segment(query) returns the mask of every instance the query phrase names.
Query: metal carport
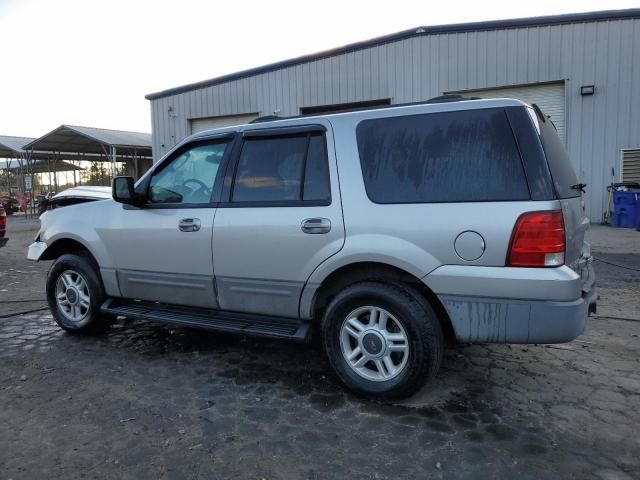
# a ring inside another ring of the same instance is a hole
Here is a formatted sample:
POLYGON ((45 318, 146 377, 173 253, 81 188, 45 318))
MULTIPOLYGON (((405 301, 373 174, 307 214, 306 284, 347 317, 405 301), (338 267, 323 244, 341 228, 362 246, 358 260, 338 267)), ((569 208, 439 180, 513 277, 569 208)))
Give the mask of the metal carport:
MULTIPOLYGON (((0 170, 13 170, 20 175, 24 175, 25 172, 28 172, 28 164, 24 154, 25 154, 23 146, 36 139, 28 137, 6 136, 0 136, 0 158, 7 159, 0 164, 0 170)), ((24 192, 24 181, 21 176, 21 187, 24 192)), ((10 191, 11 185, 7 184, 8 191, 10 191)))
POLYGON ((69 153, 78 155, 77 160, 94 161, 111 161, 113 175, 115 171, 115 162, 122 162, 126 164, 128 172, 137 179, 152 165, 151 134, 146 133, 67 125, 62 125, 41 137, 30 142, 23 147, 26 152, 27 156, 47 153, 57 159, 62 158, 68 158, 69 153))
MULTIPOLYGON (((50 185, 57 189, 57 173, 68 171, 83 171, 82 167, 63 160, 92 160, 88 158, 82 158, 78 153, 63 152, 53 156, 51 152, 29 151, 25 150, 25 145, 37 140, 30 137, 0 136, 0 160, 0 170, 11 171, 17 174, 18 182, 17 187, 19 193, 29 193, 29 198, 34 199, 33 186, 29 187, 25 181, 25 175, 42 174, 48 174, 50 185)), ((12 186, 7 175, 7 190, 9 194, 12 186)), ((76 181, 74 172, 74 185, 76 181)))
POLYGON ((73 152, 54 152, 26 150, 25 146, 33 142, 38 139, 28 137, 6 136, 0 136, 0 158, 7 159, 4 161, 0 161, 0 169, 5 170, 11 170, 15 172, 19 175, 39 173, 48 173, 51 180, 51 174, 54 174, 54 178, 50 183, 57 186, 57 179, 55 175, 58 172, 80 170, 85 170, 76 165, 63 161, 66 160, 85 160, 89 161, 104 160, 95 156, 86 156, 73 152))

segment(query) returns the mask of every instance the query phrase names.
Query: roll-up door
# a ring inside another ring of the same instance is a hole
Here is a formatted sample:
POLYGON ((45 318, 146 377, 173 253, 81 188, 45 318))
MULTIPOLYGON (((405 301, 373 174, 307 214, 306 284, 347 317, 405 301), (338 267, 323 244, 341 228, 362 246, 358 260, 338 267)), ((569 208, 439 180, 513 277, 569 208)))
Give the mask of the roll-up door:
POLYGON ((246 124, 253 120, 259 116, 257 113, 248 113, 250 114, 245 114, 221 116, 191 119, 189 120, 192 134, 208 130, 229 126, 246 124))
POLYGON ((565 91, 564 83, 553 83, 489 89, 475 90, 468 90, 457 92, 468 96, 483 98, 514 98, 529 104, 537 104, 542 110, 547 115, 551 118, 557 129, 560 137, 566 145, 565 91))

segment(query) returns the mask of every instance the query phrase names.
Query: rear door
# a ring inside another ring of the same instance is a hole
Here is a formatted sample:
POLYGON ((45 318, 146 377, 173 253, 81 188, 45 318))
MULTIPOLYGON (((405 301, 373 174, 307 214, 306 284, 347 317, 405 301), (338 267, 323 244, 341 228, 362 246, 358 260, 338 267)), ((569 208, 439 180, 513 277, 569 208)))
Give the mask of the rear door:
POLYGON ((242 142, 228 171, 224 194, 215 218, 213 236, 213 257, 219 305, 225 310, 296 317, 298 313, 299 300, 305 282, 318 265, 341 249, 344 242, 344 229, 333 141, 329 122, 323 122, 318 124, 294 127, 252 129, 244 132, 242 142))

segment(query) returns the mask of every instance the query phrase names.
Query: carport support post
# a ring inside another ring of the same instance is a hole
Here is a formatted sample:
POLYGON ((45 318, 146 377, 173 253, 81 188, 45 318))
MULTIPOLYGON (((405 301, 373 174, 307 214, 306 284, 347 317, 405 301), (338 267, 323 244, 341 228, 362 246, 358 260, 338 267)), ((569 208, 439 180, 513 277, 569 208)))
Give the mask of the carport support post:
POLYGON ((111 146, 111 160, 112 176, 112 180, 116 175, 116 150, 115 146, 111 146))
MULTIPOLYGON (((25 217, 29 219, 29 211, 31 207, 31 215, 31 216, 35 216, 35 208, 33 205, 34 197, 33 193, 34 179, 33 166, 32 151, 31 149, 24 152, 20 157, 19 163, 25 162, 27 174, 31 176, 31 186, 29 195, 31 206, 28 205, 25 212, 25 217)), ((21 171, 25 171, 22 168, 21 166, 21 171)), ((24 178, 24 172, 23 174, 23 180, 24 178)))
POLYGON ((56 193, 59 193, 57 169, 58 155, 59 154, 54 154, 53 167, 53 172, 54 186, 56 193))
POLYGON ((136 182, 140 177, 139 170, 139 160, 136 149, 135 148, 133 154, 134 172, 136 182))

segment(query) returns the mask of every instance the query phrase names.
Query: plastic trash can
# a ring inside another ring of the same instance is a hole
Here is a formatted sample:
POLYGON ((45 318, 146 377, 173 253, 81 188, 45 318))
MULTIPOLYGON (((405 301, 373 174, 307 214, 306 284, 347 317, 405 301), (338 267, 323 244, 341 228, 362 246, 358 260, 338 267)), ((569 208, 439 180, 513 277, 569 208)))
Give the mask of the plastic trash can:
POLYGON ((635 228, 640 225, 640 190, 627 190, 625 191, 614 191, 613 196, 614 210, 613 221, 615 228, 635 228))

